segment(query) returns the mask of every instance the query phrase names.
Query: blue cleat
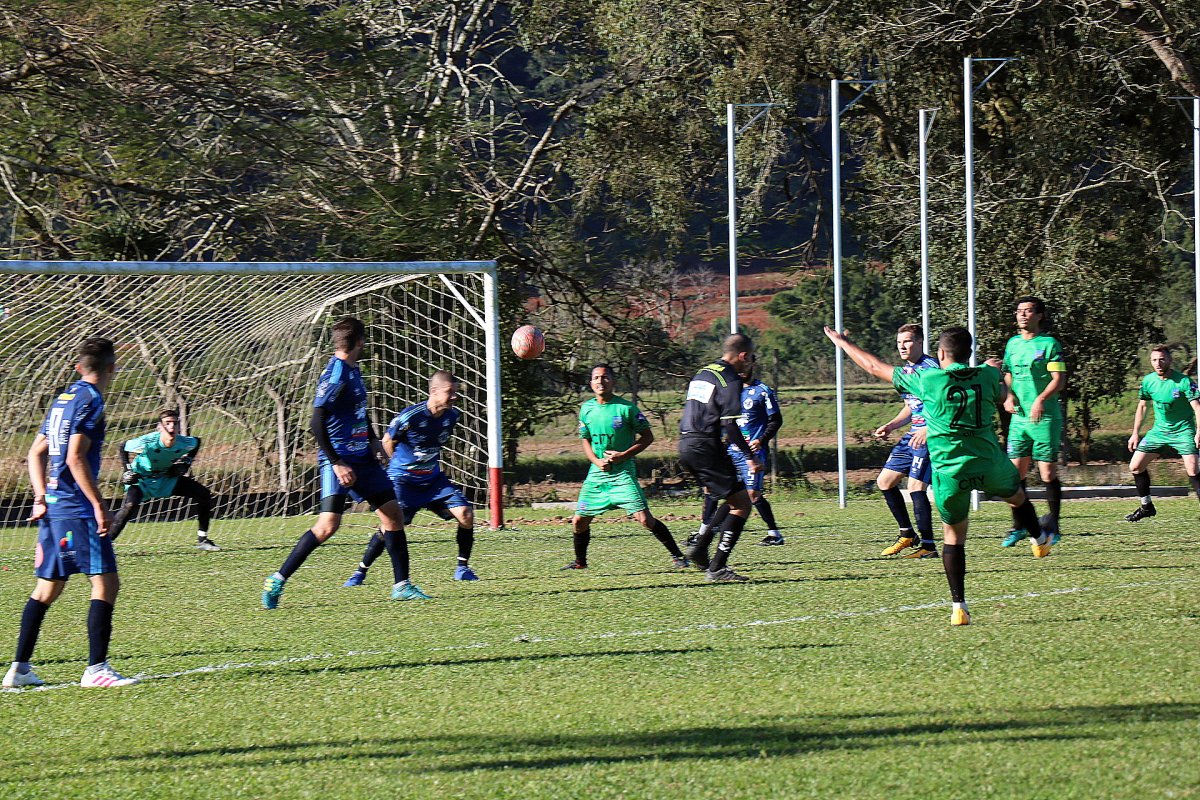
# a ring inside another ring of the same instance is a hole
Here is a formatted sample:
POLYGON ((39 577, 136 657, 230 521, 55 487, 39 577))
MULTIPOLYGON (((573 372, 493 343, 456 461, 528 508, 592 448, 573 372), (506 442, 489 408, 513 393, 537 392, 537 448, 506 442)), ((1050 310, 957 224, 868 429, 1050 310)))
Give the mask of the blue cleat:
POLYGON ((344 582, 343 587, 346 588, 351 588, 360 586, 365 582, 366 572, 360 569, 356 569, 354 573, 344 582))
POLYGON ((262 595, 262 604, 265 610, 271 610, 276 609, 285 586, 285 580, 272 575, 267 577, 264 583, 262 595))
POLYGON ((432 599, 417 586, 409 581, 403 581, 394 585, 391 596, 393 600, 425 600, 432 599))
POLYGON ((454 573, 453 579, 459 581, 476 581, 480 579, 469 566, 465 565, 458 565, 454 573))
POLYGON ((1048 534, 1050 538, 1049 544, 1052 546, 1058 544, 1061 538, 1061 533, 1056 519, 1047 513, 1039 519, 1039 523, 1044 532, 1048 534))
POLYGON ((1028 531, 1022 529, 1018 530, 1010 530, 1000 545, 1006 547, 1012 547, 1029 536, 1028 531))

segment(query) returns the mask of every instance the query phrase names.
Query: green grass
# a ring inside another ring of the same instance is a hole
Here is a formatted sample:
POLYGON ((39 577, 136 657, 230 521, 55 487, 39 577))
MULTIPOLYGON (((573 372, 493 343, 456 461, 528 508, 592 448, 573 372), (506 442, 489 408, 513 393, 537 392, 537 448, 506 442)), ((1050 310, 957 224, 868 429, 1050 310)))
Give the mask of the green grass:
MULTIPOLYGON (((753 548, 762 524, 754 520, 733 562, 755 580, 740 586, 708 586, 698 572, 672 573, 657 542, 629 522, 597 522, 588 572, 559 572, 571 553, 566 527, 543 512, 516 510, 515 530, 481 533, 474 562, 484 581, 452 583, 452 531, 422 526, 413 533, 414 577, 436 599, 423 603, 391 603, 383 563, 360 590, 339 588, 361 553, 361 529, 339 534, 291 582, 277 612, 257 611, 261 580, 287 553, 254 537, 217 536, 227 550, 207 555, 189 549, 191 522, 156 553, 124 557, 112 657, 118 670, 151 676, 138 688, 86 691, 75 687, 86 653, 84 587, 75 579, 48 617, 34 663, 54 690, 0 694, 0 798, 439 798, 443 797, 576 798, 998 798, 1196 797, 1200 792, 1200 580, 1195 499, 1162 501, 1157 519, 1134 526, 1121 521, 1130 501, 1067 503, 1066 538, 1045 561, 998 546, 1008 512, 991 502, 977 515, 967 563, 973 626, 952 630, 941 563, 878 558, 893 532, 878 498, 838 511, 830 500, 776 502, 790 541, 784 548, 753 548)), ((0 561, 0 646, 10 648, 30 580, 28 561, 0 561)), ((659 503, 657 508, 679 538, 695 523, 671 518, 695 508, 659 503)))

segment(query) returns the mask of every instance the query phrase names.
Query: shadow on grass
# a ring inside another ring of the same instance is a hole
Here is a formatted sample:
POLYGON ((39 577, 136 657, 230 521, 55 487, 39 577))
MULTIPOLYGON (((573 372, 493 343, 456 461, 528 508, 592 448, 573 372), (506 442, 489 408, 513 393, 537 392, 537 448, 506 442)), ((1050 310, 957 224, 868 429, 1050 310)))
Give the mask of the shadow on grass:
POLYGON ((351 764, 382 759, 418 759, 407 766, 413 771, 429 773, 557 769, 600 764, 631 764, 652 761, 701 761, 793 757, 828 751, 867 750, 908 746, 924 748, 969 743, 1022 743, 1127 737, 1130 725, 1187 722, 1200 720, 1200 703, 1150 703, 1042 709, 996 709, 981 719, 979 711, 964 711, 960 720, 945 712, 931 719, 919 711, 909 715, 895 713, 798 716, 789 721, 772 720, 761 724, 647 729, 621 732, 494 734, 481 733, 267 742, 249 746, 159 748, 140 753, 108 755, 95 761, 102 771, 153 773, 194 767, 242 769, 332 759, 351 764), (1095 726, 1118 726, 1120 730, 1095 730, 1095 726), (200 763, 179 763, 194 758, 200 763))

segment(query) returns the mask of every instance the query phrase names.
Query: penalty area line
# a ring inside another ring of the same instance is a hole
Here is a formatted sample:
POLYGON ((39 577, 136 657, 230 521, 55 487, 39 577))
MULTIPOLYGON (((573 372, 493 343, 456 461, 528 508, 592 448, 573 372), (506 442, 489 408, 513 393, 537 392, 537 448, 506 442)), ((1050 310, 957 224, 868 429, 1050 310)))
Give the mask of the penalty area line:
MULTIPOLYGON (((949 599, 932 602, 852 611, 841 611, 772 619, 725 623, 705 623, 667 628, 606 632, 556 637, 540 637, 521 634, 506 640, 424 648, 428 653, 489 649, 519 643, 556 643, 593 641, 747 629, 769 626, 802 624, 812 622, 861 618, 951 607, 949 599)), ((139 674, 135 676, 142 682, 159 681, 191 676, 242 670, 263 669, 337 659, 378 656, 413 652, 414 648, 393 648, 380 650, 353 650, 340 653, 317 653, 260 661, 228 662, 157 674, 139 674)), ((1038 591, 997 595, 969 600, 974 605, 1051 597, 1092 592, 1165 587, 1200 583, 1197 579, 1181 579, 1169 581, 1137 582, 1105 587, 1086 587, 1078 586, 1038 591)), ((78 681, 23 688, 0 688, 0 693, 15 693, 47 691, 78 687, 78 681)))

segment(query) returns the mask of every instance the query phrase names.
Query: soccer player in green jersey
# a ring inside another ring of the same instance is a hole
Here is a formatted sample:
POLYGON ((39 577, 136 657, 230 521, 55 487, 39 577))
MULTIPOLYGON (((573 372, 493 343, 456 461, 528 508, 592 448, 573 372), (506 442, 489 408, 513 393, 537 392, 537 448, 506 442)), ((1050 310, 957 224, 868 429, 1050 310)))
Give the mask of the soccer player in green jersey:
POLYGON ((895 368, 849 341, 844 335, 826 326, 824 333, 860 367, 881 380, 889 380, 899 392, 911 394, 922 401, 928 431, 927 444, 932 464, 932 482, 935 504, 944 523, 942 559, 953 603, 951 625, 971 624, 965 597, 965 548, 971 492, 977 490, 1001 497, 1011 506, 1020 525, 1028 530, 1034 556, 1040 559, 1050 553, 1050 537, 1040 527, 1036 512, 1022 489, 1016 468, 1005 458, 992 427, 996 408, 1005 393, 1000 371, 990 363, 973 368, 968 365, 973 345, 971 334, 964 327, 945 328, 938 340, 937 357, 941 368, 907 372, 901 367, 895 368))
MULTIPOLYGON (((1008 433, 1008 455, 1019 472, 1023 487, 1032 462, 1038 462, 1040 476, 1045 486, 1049 514, 1040 523, 1050 531, 1054 543, 1058 542, 1062 490, 1057 471, 1063 426, 1063 414, 1059 398, 1066 385, 1066 365, 1061 346, 1056 338, 1043 332, 1048 322, 1044 302, 1037 297, 1025 296, 1017 299, 1015 315, 1018 332, 1006 344, 1003 362, 1006 383, 1010 390, 1003 407, 1012 415, 1008 433)), ((1001 543, 1010 548, 1028 535, 1014 516, 1014 528, 1001 543)))
POLYGON ((1158 345, 1151 350, 1151 363, 1154 371, 1143 378, 1139 393, 1139 402, 1135 412, 1133 431, 1128 441, 1128 448, 1133 454, 1130 464, 1141 506, 1125 518, 1132 522, 1157 515, 1151 495, 1151 482, 1147 466, 1170 448, 1180 455, 1192 486, 1200 499, 1200 478, 1198 474, 1198 450, 1200 446, 1200 392, 1196 382, 1181 372, 1172 369, 1172 357, 1168 345, 1158 345), (1148 401, 1153 401, 1155 414, 1154 424, 1144 438, 1139 437, 1148 401))
POLYGON ((572 520, 575 559, 563 569, 586 569, 591 521, 595 516, 613 508, 621 508, 654 535, 671 554, 674 567, 685 568, 688 562, 667 527, 650 513, 644 493, 637 480, 634 457, 653 443, 654 437, 649 423, 634 404, 614 394, 615 376, 609 364, 598 364, 591 369, 589 385, 596 397, 581 405, 578 434, 583 441, 583 451, 591 463, 588 474, 581 489, 576 513, 572 520))

